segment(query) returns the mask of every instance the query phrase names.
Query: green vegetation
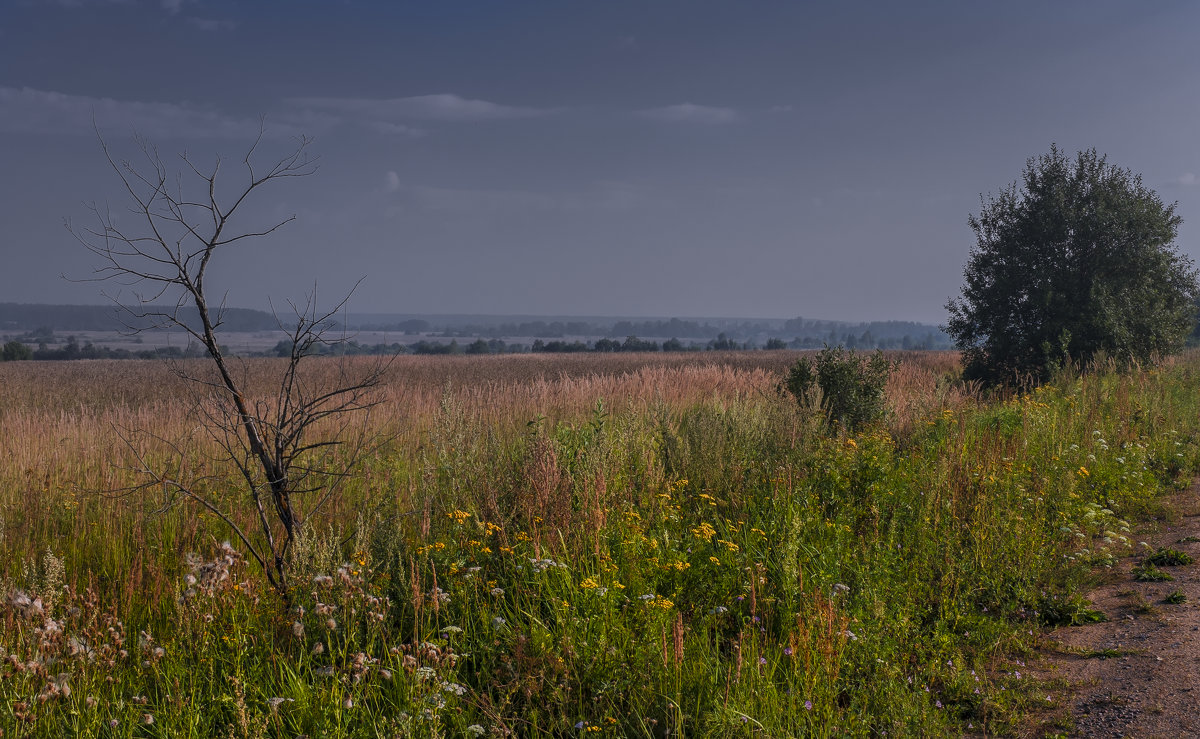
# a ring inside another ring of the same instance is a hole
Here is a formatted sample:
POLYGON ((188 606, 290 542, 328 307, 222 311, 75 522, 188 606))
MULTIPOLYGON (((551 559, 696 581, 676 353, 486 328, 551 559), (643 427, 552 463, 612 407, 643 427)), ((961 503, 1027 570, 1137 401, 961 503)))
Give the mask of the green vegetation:
POLYGON ((0 351, 0 361, 9 361, 28 360, 33 358, 33 353, 32 349, 23 343, 15 340, 6 342, 0 351))
POLYGON ((1164 602, 1170 604, 1182 604, 1187 602, 1187 595, 1180 589, 1175 589, 1164 598, 1164 602))
POLYGON ((804 357, 797 360, 781 384, 801 406, 819 406, 829 421, 853 432, 879 420, 885 412, 885 388, 893 366, 878 350, 868 358, 857 355, 853 350, 847 351, 841 347, 827 347, 814 358, 804 357))
POLYGON ((1168 573, 1159 569, 1152 564, 1147 562, 1134 568, 1132 572, 1135 581, 1144 582, 1156 582, 1173 581, 1174 577, 1168 573))
POLYGON ((1055 146, 1048 154, 1028 160, 1021 183, 1015 183, 985 201, 979 215, 969 219, 977 241, 966 268, 962 297, 947 304, 950 317, 946 330, 964 353, 965 377, 992 383, 1042 382, 1066 362, 1088 364, 1100 356, 1145 364, 1180 348, 1196 325, 1197 275, 1191 261, 1173 244, 1182 219, 1132 172, 1109 165, 1094 149, 1079 153, 1073 161, 1055 146))
MULTIPOLYGON (((0 472, 0 556, 6 601, 0 608, 0 725, 11 735, 214 736, 572 736, 933 736, 1006 732, 1040 696, 1019 661, 1037 638, 1038 623, 1087 621, 1090 608, 1079 598, 1093 575, 1130 550, 1129 521, 1155 507, 1156 496, 1196 473, 1200 452, 1200 366, 1195 359, 1129 375, 1062 375, 1034 393, 992 402, 972 398, 941 383, 944 369, 907 362, 890 373, 887 416, 867 431, 829 435, 791 400, 770 391, 779 376, 703 365, 563 377, 499 380, 494 376, 523 358, 400 358, 373 420, 393 441, 355 467, 341 500, 305 526, 290 553, 293 588, 288 609, 241 553, 219 543, 231 536, 225 523, 186 502, 161 513, 161 497, 111 499, 84 492, 134 483, 111 420, 138 414, 160 438, 175 439, 194 422, 175 405, 169 380, 97 379, 100 396, 63 362, 61 380, 7 363, 0 427, 15 456, 0 472), (492 379, 466 382, 479 362, 488 362, 492 379), (411 378, 426 366, 432 392, 411 378)), ((224 507, 234 501, 208 441, 191 439, 197 481, 224 507)), ((123 363, 111 372, 146 372, 157 365, 123 363)), ((336 359, 317 365, 338 372, 336 359)))
POLYGON ((1146 558, 1148 564, 1159 566, 1178 566, 1190 564, 1195 560, 1188 554, 1175 549, 1165 548, 1160 548, 1156 553, 1146 558))

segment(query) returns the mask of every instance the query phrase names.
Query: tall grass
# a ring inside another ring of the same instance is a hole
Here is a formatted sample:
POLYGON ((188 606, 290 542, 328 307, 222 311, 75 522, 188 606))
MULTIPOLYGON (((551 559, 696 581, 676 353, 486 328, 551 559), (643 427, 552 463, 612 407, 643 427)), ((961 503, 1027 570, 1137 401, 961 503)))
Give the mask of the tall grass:
MULTIPOLYGON (((1038 695, 1019 667, 1041 624, 1080 617, 1082 584, 1131 546, 1132 519, 1153 509, 1162 490, 1186 482, 1200 465, 1195 357, 1173 360, 1157 371, 1067 373, 1035 393, 988 400, 954 380, 954 355, 906 355, 889 383, 889 420, 858 437, 832 434, 775 389, 794 353, 716 356, 401 358, 394 364, 370 429, 389 441, 360 468, 322 520, 309 521, 292 563, 301 583, 287 612, 226 540, 221 521, 183 504, 166 508, 153 494, 111 495, 138 482, 127 466, 132 443, 166 466, 178 462, 152 439, 179 439, 228 511, 243 509, 216 451, 196 430, 193 397, 163 364, 129 363, 0 364, 0 452, 0 551, 7 605, 0 607, 0 726, 19 735, 449 736, 494 735, 734 736, 935 735, 1008 728, 1038 695)), ((265 388, 273 363, 264 359, 244 367, 265 388)), ((313 373, 339 372, 338 360, 321 360, 313 373)))

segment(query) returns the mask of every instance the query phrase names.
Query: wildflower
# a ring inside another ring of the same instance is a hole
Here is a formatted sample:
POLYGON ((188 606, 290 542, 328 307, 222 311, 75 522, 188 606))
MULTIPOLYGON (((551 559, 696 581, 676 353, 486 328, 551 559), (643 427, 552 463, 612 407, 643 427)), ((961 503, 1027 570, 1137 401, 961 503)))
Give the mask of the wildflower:
POLYGON ((580 587, 585 590, 590 590, 598 588, 600 586, 598 584, 593 578, 589 577, 581 582, 580 587))
POLYGON ((477 724, 474 724, 466 727, 465 731, 473 736, 481 736, 485 734, 486 730, 482 726, 477 724))
POLYGON ((651 601, 655 599, 655 594, 644 594, 639 596, 639 600, 646 601, 651 601))
POLYGON ((804 706, 805 710, 811 711, 813 707, 811 700, 807 700, 804 702, 804 706))
POLYGON ((318 641, 313 647, 310 653, 315 656, 324 653, 325 648, 322 642, 318 641))
POLYGON ((851 589, 846 585, 841 583, 837 583, 832 586, 832 591, 834 595, 849 593, 851 589))
POLYGON ((503 617, 497 616, 492 619, 492 623, 493 627, 500 627, 506 625, 506 621, 503 617))
POLYGON ((492 596, 497 597, 502 597, 505 592, 502 588, 498 587, 494 587, 489 591, 492 596))
POLYGON ((759 664, 762 665, 766 665, 767 661, 765 657, 760 657, 759 660, 759 664))
POLYGON ((293 623, 292 629, 294 636, 297 638, 303 638, 305 631, 303 623, 298 620, 293 623))
POLYGON ((785 647, 783 651, 784 655, 789 657, 793 655, 793 649, 789 646, 790 647, 785 647))
POLYGON ((154 722, 154 718, 151 714, 147 713, 142 715, 142 723, 146 725, 152 725, 154 722))
POLYGON ((935 708, 939 709, 939 710, 943 708, 943 705, 940 700, 936 700, 935 703, 935 708))
POLYGON ((719 615, 727 612, 729 610, 723 606, 717 606, 714 608, 709 610, 709 615, 719 615))
POLYGON ((1090 476, 1090 474, 1086 467, 1080 466, 1077 472, 1078 475, 1085 478, 1090 476))
POLYGON ((347 697, 343 702, 343 708, 348 709, 353 708, 354 704, 351 697, 347 697))

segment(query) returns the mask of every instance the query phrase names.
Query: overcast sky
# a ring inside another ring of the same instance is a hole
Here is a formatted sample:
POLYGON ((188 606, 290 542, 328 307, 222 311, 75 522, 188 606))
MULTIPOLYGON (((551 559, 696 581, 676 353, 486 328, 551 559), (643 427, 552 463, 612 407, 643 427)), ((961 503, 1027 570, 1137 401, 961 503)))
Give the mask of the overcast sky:
POLYGON ((93 119, 118 156, 133 157, 132 131, 152 138, 173 168, 182 149, 202 164, 223 153, 230 189, 241 183, 236 164, 265 116, 264 154, 283 152, 297 134, 311 135, 320 170, 312 177, 278 182, 247 203, 250 225, 295 213, 297 219, 273 236, 221 255, 210 288, 234 305, 259 308, 303 295, 315 283, 330 298, 364 278, 351 303, 356 312, 779 317, 943 321, 945 300, 957 293, 973 236, 966 223, 985 195, 1017 179, 1027 158, 1057 145, 1071 152, 1092 146, 1137 173, 1185 218, 1178 243, 1187 254, 1200 257, 1200 3, 1186 1, 798 2, 427 0, 233 2, 229 0, 0 0, 0 302, 102 303, 101 284, 63 280, 88 276, 95 262, 62 227, 64 216, 86 226, 88 200, 124 207, 93 132, 93 119))

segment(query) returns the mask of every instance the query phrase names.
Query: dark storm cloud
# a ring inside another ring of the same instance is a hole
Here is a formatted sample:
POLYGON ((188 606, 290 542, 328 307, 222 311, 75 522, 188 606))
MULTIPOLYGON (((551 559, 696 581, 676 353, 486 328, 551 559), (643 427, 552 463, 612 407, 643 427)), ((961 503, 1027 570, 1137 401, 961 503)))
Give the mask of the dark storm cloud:
POLYGON ((92 135, 93 116, 116 156, 138 153, 127 133, 138 131, 168 154, 243 156, 265 115, 264 157, 280 154, 297 134, 313 135, 319 173, 257 192, 247 216, 264 220, 296 214, 296 224, 225 258, 213 276, 233 304, 264 308, 267 298, 301 295, 317 276, 329 296, 367 276, 354 297, 358 311, 794 316, 942 321, 945 300, 958 290, 972 238, 965 221, 980 199, 1017 178, 1026 159, 1057 143, 1068 151, 1095 146, 1179 203, 1182 250, 1200 255, 1200 142, 1191 123, 1200 118, 1200 62, 1193 51, 1200 6, 1179 0, 966 3, 943 0, 792 3, 674 0, 579 3, 353 0, 349 2, 250 3, 227 0, 0 2, 0 201, 6 205, 0 300, 96 302, 95 284, 61 282, 59 273, 87 274, 92 266, 60 227, 63 216, 80 216, 80 201, 122 200, 92 135))

